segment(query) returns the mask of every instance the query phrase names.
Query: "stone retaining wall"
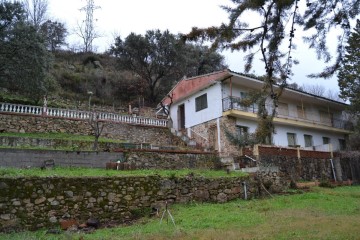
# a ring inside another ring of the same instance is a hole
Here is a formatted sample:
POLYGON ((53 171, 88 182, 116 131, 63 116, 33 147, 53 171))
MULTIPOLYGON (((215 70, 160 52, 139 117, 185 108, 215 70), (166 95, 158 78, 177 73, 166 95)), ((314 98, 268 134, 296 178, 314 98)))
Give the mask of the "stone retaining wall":
POLYGON ((320 180, 324 179, 329 180, 334 180, 331 163, 329 159, 300 158, 295 157, 281 156, 261 156, 259 159, 259 164, 267 167, 271 166, 275 166, 279 167, 280 171, 284 173, 287 176, 291 178, 295 181, 306 180, 304 181, 320 180))
POLYGON ((41 167, 45 160, 54 160, 56 166, 69 167, 80 167, 101 168, 105 168, 107 162, 125 161, 134 165, 138 169, 182 169, 187 168, 191 169, 198 168, 216 168, 217 159, 214 155, 197 153, 180 153, 172 152, 170 153, 158 151, 148 152, 137 150, 127 151, 126 153, 120 152, 105 152, 83 151, 58 151, 36 150, 4 149, 0 149, 0 167, 13 167, 18 168, 37 167, 41 167))
POLYGON ((137 169, 187 169, 185 168, 194 169, 217 169, 221 167, 220 159, 216 155, 212 154, 201 154, 187 153, 157 152, 135 151, 125 152, 125 158, 126 162, 130 163, 135 165, 137 169))
MULTIPOLYGON (((146 212, 150 212, 151 208, 160 208, 166 201, 170 203, 207 202, 215 202, 222 203, 244 197, 244 189, 242 183, 247 181, 247 195, 250 199, 262 193, 259 181, 249 177, 234 177, 210 179, 190 176, 181 178, 162 178, 158 176, 149 176, 147 177, 117 177, 61 178, 57 177, 43 178, 0 178, 0 231, 15 229, 21 230, 28 229, 32 230, 44 227, 56 227, 63 219, 74 219, 80 223, 85 221, 89 218, 98 218, 102 224, 108 221, 124 222, 146 212)), ((284 185, 274 186, 281 182, 277 173, 269 173, 265 175, 275 184, 269 184, 268 191, 272 192, 276 189, 282 189, 284 185)))
MULTIPOLYGON (((43 116, 37 116, 9 114, 0 114, 0 131, 22 133, 46 133, 50 132, 65 133, 81 135, 92 135, 92 131, 89 123, 85 120, 78 120, 66 118, 54 118, 43 116)), ((135 125, 122 123, 104 122, 105 126, 101 136, 104 137, 136 143, 146 143, 165 146, 172 145, 185 145, 178 137, 173 136, 168 128, 160 127, 152 127, 139 125, 135 125)))
POLYGON ((124 156, 122 153, 104 152, 98 152, 84 151, 80 152, 74 151, 59 151, 31 150, 9 149, 0 149, 0 166, 3 167, 28 168, 29 167, 40 167, 43 165, 44 161, 52 159, 55 163, 55 166, 70 167, 80 167, 101 168, 105 168, 107 162, 116 161, 124 156))

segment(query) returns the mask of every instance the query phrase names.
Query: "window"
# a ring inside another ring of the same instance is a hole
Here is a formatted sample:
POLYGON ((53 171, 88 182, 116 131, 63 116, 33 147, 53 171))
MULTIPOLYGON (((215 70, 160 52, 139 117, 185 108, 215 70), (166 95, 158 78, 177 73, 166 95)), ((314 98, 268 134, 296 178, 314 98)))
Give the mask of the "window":
POLYGON ((330 144, 330 138, 326 137, 321 138, 323 139, 323 144, 330 144))
POLYGON ((306 111, 305 107, 301 106, 297 106, 297 112, 298 118, 305 119, 306 119, 306 111))
POLYGON ((293 147, 297 145, 296 138, 296 134, 294 133, 287 133, 288 145, 289 146, 293 147))
POLYGON ((237 125, 236 127, 237 133, 238 135, 243 136, 247 134, 248 134, 248 127, 244 126, 237 125))
POLYGON ((207 94, 204 94, 200 96, 195 99, 195 101, 196 107, 195 105, 196 112, 200 111, 207 108, 208 107, 207 102, 207 94))
POLYGON ((284 103, 280 103, 279 101, 278 106, 278 114, 283 116, 287 116, 289 115, 288 104, 284 103))
POLYGON ((331 126, 332 124, 333 114, 328 112, 322 111, 318 112, 320 113, 320 120, 322 124, 323 122, 323 124, 331 126))
POLYGON ((339 148, 342 152, 342 150, 346 150, 346 143, 345 139, 339 139, 339 148))
POLYGON ((307 134, 304 135, 305 147, 309 147, 313 146, 313 140, 311 135, 305 135, 307 134))

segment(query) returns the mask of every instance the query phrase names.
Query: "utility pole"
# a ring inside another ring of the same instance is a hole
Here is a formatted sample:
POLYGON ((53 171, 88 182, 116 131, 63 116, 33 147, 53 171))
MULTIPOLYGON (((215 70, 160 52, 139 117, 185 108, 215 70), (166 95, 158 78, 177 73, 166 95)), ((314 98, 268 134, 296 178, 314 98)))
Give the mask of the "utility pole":
POLYGON ((81 37, 83 38, 84 44, 85 49, 84 47, 85 52, 90 52, 93 50, 92 47, 92 43, 95 38, 99 37, 94 28, 94 21, 93 16, 94 10, 101 8, 99 6, 95 6, 94 1, 95 0, 86 0, 87 2, 86 6, 85 6, 79 10, 81 11, 85 11, 86 15, 85 24, 84 28, 81 29, 81 37))

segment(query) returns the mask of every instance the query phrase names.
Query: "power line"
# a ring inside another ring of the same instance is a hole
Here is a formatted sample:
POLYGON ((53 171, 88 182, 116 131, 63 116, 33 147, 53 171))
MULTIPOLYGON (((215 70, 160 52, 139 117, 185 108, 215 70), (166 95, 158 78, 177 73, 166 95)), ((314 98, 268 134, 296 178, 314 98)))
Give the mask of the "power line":
POLYGON ((97 37, 94 28, 94 22, 93 15, 95 10, 100 8, 99 6, 95 6, 94 1, 95 0, 86 0, 87 4, 84 7, 79 10, 81 11, 85 11, 86 15, 85 24, 85 28, 83 34, 83 38, 85 46, 85 52, 91 52, 92 50, 92 44, 93 40, 97 37))

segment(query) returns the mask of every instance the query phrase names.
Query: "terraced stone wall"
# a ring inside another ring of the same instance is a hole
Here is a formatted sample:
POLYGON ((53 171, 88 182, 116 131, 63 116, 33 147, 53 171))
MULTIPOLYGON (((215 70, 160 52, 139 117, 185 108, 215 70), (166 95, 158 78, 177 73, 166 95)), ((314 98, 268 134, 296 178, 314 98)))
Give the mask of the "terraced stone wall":
POLYGON ((0 178, 0 232, 12 229, 22 230, 27 229, 33 230, 44 227, 58 227, 61 221, 72 219, 80 223, 90 218, 96 218, 103 224, 110 221, 125 222, 132 219, 150 212, 154 208, 161 209, 165 202, 172 203, 211 202, 223 203, 235 199, 244 198, 245 194, 243 183, 246 182, 246 194, 248 198, 253 198, 266 192, 261 190, 264 185, 270 193, 282 190, 286 184, 282 181, 277 173, 264 171, 255 178, 250 176, 245 177, 207 178, 190 176, 184 177, 163 178, 159 176, 135 177, 100 177, 66 178, 55 177, 43 178, 0 178))

